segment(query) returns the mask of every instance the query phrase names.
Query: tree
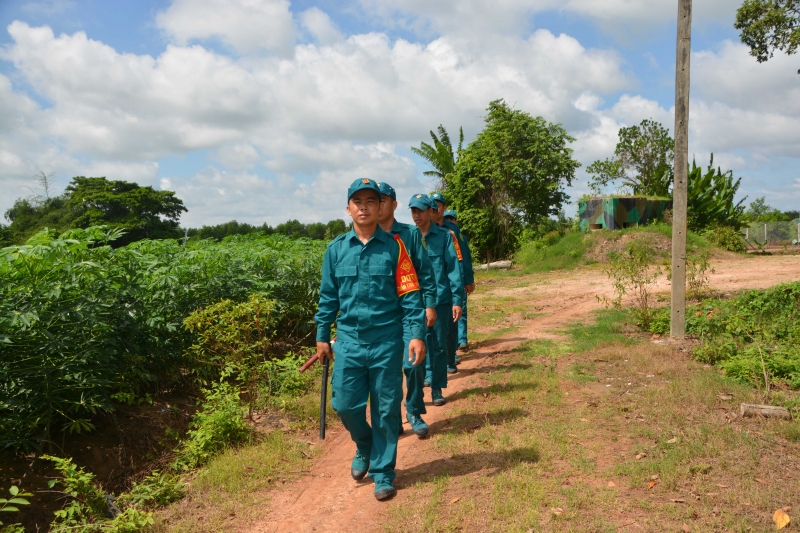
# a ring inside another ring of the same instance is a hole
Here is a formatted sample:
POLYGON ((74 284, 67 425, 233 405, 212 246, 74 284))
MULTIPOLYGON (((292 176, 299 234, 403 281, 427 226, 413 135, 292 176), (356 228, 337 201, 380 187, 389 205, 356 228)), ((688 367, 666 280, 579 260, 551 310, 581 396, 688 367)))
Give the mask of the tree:
POLYGON ((619 181, 623 187, 627 187, 634 195, 661 196, 669 196, 673 176, 674 141, 670 136, 668 130, 659 123, 650 119, 645 119, 638 126, 624 127, 619 130, 619 138, 613 158, 595 162, 587 168, 587 172, 594 175, 589 185, 595 193, 600 194, 605 186, 619 181))
MULTIPOLYGON (((411 147, 412 152, 420 156, 430 163, 434 170, 424 172, 423 175, 434 177, 438 180, 437 186, 441 188, 445 186, 447 177, 455 172, 456 165, 456 161, 449 135, 443 126, 439 125, 437 129, 439 133, 439 137, 432 131, 429 132, 433 141, 433 146, 421 141, 420 148, 411 147)), ((459 129, 459 142, 456 154, 460 154, 462 150, 462 146, 464 138, 463 128, 459 129)))
POLYGON ((745 0, 742 5, 737 11, 734 27, 741 32, 740 40, 750 48, 750 54, 756 58, 758 62, 764 62, 773 56, 775 51, 783 51, 789 55, 796 53, 800 42, 800 0, 745 0))
POLYGON ((571 184, 580 165, 572 156, 573 151, 566 146, 574 140, 560 124, 549 123, 543 118, 510 108, 503 100, 495 100, 488 105, 485 128, 469 146, 460 152, 455 172, 445 176, 447 198, 459 213, 459 222, 480 256, 489 260, 507 256, 516 250, 524 230, 537 224, 544 217, 557 214, 568 197, 562 187, 571 184))
POLYGON ((746 222, 776 222, 791 221, 797 217, 796 212, 792 211, 783 212, 766 204, 765 198, 763 196, 752 201, 744 215, 746 222))
POLYGON ((722 172, 720 167, 713 169, 713 153, 705 173, 693 162, 688 174, 687 223, 688 228, 695 231, 721 226, 726 227, 731 227, 737 230, 742 226, 743 205, 745 198, 735 204, 735 197, 741 182, 741 177, 734 182, 732 171, 722 172))
POLYGON ((144 187, 132 182, 120 181, 110 181, 103 177, 74 177, 64 192, 68 195, 68 206, 75 211, 76 217, 72 223, 72 227, 83 228, 100 225, 106 225, 124 230, 127 234, 113 243, 116 247, 143 239, 179 238, 183 236, 179 228, 178 223, 181 213, 187 211, 182 201, 171 191, 158 191, 149 186, 144 187))

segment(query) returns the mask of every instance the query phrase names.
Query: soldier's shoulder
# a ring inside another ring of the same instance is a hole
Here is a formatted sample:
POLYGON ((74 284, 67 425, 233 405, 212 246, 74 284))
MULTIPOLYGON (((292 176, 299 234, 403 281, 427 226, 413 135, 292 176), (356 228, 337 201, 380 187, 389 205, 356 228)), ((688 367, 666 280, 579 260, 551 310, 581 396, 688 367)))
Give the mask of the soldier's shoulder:
POLYGON ((339 235, 332 240, 327 246, 328 249, 334 248, 340 244, 341 243, 345 241, 349 232, 348 233, 344 233, 339 235))

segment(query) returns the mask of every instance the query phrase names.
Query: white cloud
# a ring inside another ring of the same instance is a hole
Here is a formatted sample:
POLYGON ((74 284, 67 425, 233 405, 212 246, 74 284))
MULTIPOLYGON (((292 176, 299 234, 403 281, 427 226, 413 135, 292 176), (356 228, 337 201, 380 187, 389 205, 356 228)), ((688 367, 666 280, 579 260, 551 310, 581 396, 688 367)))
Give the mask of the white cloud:
POLYGON ((175 0, 166 10, 156 15, 156 24, 168 34, 177 44, 184 45, 190 42, 215 38, 241 53, 256 53, 266 49, 284 55, 290 55, 294 44, 294 28, 288 0, 175 0))
POLYGON ((343 40, 343 36, 339 30, 326 13, 315 6, 303 12, 300 17, 302 25, 314 36, 318 43, 325 45, 334 44, 343 40))

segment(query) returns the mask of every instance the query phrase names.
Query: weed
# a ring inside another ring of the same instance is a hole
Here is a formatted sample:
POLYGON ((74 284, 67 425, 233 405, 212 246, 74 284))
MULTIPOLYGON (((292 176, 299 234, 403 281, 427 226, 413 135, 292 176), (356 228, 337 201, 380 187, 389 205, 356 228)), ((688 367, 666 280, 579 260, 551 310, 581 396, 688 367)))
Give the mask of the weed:
MULTIPOLYGON (((13 513, 19 511, 18 505, 29 505, 28 498, 33 496, 33 494, 21 492, 17 486, 13 485, 8 489, 9 494, 12 498, 0 498, 0 512, 13 513)), ((10 524, 0 528, 0 532, 5 533, 24 533, 24 528, 19 524, 10 524)), ((0 521, 0 526, 4 525, 2 521, 0 521)))
POLYGON ((612 281, 616 294, 616 298, 605 302, 616 308, 620 308, 624 297, 628 296, 632 301, 633 305, 632 313, 636 323, 645 329, 649 329, 654 312, 655 298, 649 289, 663 273, 660 266, 652 267, 654 253, 652 249, 646 246, 631 246, 626 253, 613 256, 610 265, 604 271, 612 281))
POLYGON ((162 473, 156 470, 139 483, 134 482, 130 491, 121 495, 118 500, 123 503, 141 509, 150 509, 167 505, 184 497, 186 490, 186 484, 180 476, 168 473, 162 473))

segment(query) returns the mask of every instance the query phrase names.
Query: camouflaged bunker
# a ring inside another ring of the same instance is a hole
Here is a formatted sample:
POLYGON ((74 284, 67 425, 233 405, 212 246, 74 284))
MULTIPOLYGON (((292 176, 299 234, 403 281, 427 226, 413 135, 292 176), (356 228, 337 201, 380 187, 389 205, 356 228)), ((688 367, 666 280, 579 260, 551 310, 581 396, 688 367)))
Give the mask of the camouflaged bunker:
POLYGON ((639 226, 662 218, 664 213, 665 209, 671 209, 672 201, 658 198, 638 197, 597 197, 579 202, 579 212, 580 228, 584 231, 603 229, 619 229, 639 226))

